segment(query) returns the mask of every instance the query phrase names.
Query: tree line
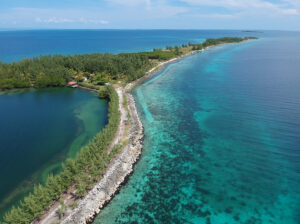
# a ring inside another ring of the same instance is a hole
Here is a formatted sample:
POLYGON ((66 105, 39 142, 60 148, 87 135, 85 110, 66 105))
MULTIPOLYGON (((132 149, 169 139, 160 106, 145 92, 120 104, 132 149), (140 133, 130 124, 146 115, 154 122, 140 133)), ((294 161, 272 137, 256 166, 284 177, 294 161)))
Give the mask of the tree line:
POLYGON ((21 61, 7 64, 0 62, 0 89, 28 88, 30 87, 41 88, 50 87, 65 86, 67 82, 73 80, 73 76, 80 74, 81 75, 89 75, 91 72, 97 74, 103 81, 124 80, 128 82, 141 77, 152 66, 150 59, 166 60, 176 56, 180 52, 172 51, 165 51, 160 49, 152 52, 126 53, 116 54, 89 54, 69 56, 57 55, 51 55, 32 58, 33 59, 25 59, 21 61))
POLYGON ((201 50, 206 48, 207 47, 213 46, 221 44, 232 43, 237 43, 248 40, 255 39, 259 39, 255 37, 223 37, 221 38, 210 38, 206 39, 206 41, 200 44, 196 44, 190 43, 187 45, 192 46, 192 50, 201 50))
POLYGON ((70 56, 56 55, 51 56, 51 55, 32 58, 33 59, 25 59, 19 62, 9 63, 0 63, 0 89, 27 88, 31 87, 40 88, 55 86, 65 86, 68 81, 72 80, 74 75, 94 73, 98 75, 99 83, 114 80, 119 80, 132 81, 143 76, 147 69, 149 69, 152 65, 151 60, 167 60, 178 56, 182 54, 182 49, 187 48, 190 50, 200 50, 207 47, 224 43, 230 43, 239 42, 250 39, 256 39, 253 37, 247 37, 243 38, 235 37, 225 37, 216 39, 209 38, 204 43, 198 44, 189 43, 188 45, 174 46, 167 46, 166 49, 154 49, 150 52, 127 53, 115 54, 87 54, 70 56))
POLYGON ((0 89, 25 88, 32 87, 41 88, 53 86, 64 86, 68 81, 72 80, 74 75, 86 73, 106 73, 110 79, 114 80, 124 77, 129 80, 133 80, 141 76, 150 65, 148 58, 142 54, 120 54, 116 55, 112 54, 84 54, 86 55, 62 56, 63 55, 44 56, 37 58, 29 59, 25 59, 21 61, 8 64, 0 63, 0 89))

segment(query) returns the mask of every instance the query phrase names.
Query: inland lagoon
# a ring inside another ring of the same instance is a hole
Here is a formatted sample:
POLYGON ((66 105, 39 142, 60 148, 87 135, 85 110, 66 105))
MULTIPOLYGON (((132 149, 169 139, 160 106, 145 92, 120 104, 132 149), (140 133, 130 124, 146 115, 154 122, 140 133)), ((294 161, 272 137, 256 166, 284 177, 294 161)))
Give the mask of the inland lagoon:
POLYGON ((1 144, 0 151, 0 176, 1 180, 0 191, 0 208, 1 216, 13 204, 34 188, 33 184, 44 183, 47 177, 50 173, 57 174, 61 169, 61 163, 67 158, 74 158, 77 152, 93 138, 107 123, 107 101, 99 99, 98 94, 84 90, 67 88, 49 88, 43 89, 5 92, 0 94, 0 140, 1 144))
POLYGON ((134 93, 145 132, 144 146, 141 158, 128 182, 95 220, 96 224, 125 223, 187 223, 220 224, 299 224, 300 216, 300 129, 300 63, 300 33, 281 33, 281 35, 245 43, 220 46, 183 59, 168 66, 136 89, 134 93))

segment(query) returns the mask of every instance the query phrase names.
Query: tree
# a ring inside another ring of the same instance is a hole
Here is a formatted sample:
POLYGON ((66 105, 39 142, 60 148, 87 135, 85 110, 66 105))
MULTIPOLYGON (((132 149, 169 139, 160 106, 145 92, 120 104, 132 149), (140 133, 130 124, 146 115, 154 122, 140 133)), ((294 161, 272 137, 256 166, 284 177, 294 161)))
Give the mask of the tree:
POLYGON ((178 55, 180 54, 179 49, 179 47, 177 46, 175 46, 175 54, 178 55))
POLYGON ((63 200, 60 200, 60 205, 59 209, 56 210, 56 212, 59 217, 60 220, 63 216, 64 216, 67 209, 67 208, 63 200))

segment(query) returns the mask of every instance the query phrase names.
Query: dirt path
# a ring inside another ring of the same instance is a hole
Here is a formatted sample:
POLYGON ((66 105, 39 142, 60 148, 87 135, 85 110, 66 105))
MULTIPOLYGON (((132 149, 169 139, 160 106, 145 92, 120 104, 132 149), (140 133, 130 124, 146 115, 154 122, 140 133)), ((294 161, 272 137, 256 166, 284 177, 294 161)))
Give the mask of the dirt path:
POLYGON ((137 113, 133 96, 129 93, 125 92, 122 87, 115 87, 119 97, 119 103, 121 115, 119 129, 112 145, 118 144, 122 142, 124 138, 128 139, 120 152, 111 163, 101 181, 95 185, 93 189, 79 202, 78 207, 71 212, 61 223, 64 224, 82 224, 91 223, 95 217, 100 211, 113 197, 119 190, 126 181, 128 176, 133 172, 133 167, 140 157, 142 149, 143 127, 137 113), (128 106, 125 110, 123 103, 125 94, 128 102, 128 106), (130 124, 129 131, 126 130, 127 126, 126 123, 130 124), (127 116, 127 109, 128 109, 130 116, 127 116))
POLYGON ((128 114, 127 110, 123 107, 124 97, 123 88, 121 87, 115 87, 115 89, 118 95, 119 99, 119 106, 120 118, 120 122, 116 135, 111 144, 108 148, 107 151, 108 155, 110 153, 113 147, 122 142, 122 140, 125 136, 124 137, 126 123, 128 119, 127 118, 128 114))

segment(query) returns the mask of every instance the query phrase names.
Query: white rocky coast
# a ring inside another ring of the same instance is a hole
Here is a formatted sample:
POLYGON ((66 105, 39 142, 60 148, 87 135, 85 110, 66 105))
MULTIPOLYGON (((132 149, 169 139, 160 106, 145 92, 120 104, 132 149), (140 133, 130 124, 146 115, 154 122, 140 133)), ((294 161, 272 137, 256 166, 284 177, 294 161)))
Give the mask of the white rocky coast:
MULTIPOLYGON (((63 224, 79 223, 83 224, 92 222, 94 218, 107 203, 111 200, 115 193, 119 191, 121 185, 125 182, 127 177, 133 172, 133 167, 141 155, 143 135, 143 127, 136 110, 135 103, 133 96, 128 92, 127 92, 120 87, 117 90, 120 101, 119 105, 121 113, 121 125, 125 125, 127 116, 122 116, 126 111, 122 104, 123 100, 123 94, 125 94, 127 98, 130 116, 130 124, 129 139, 128 143, 119 155, 114 160, 101 181, 86 195, 84 199, 79 202, 78 207, 73 210, 71 214, 62 221, 63 224)), ((121 134, 119 130, 117 135, 121 135, 125 132, 121 134)), ((121 137, 118 137, 121 141, 121 137)))

